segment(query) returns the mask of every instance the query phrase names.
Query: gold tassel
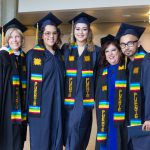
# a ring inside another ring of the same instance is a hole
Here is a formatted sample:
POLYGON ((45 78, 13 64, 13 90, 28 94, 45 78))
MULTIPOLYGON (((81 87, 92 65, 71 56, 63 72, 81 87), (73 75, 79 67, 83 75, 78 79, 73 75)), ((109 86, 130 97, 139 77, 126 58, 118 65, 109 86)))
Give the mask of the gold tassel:
POLYGON ((1 44, 3 48, 4 45, 4 30, 2 26, 2 32, 1 36, 2 34, 1 39, 1 44))
POLYGON ((127 67, 127 56, 125 56, 125 70, 127 67))
POLYGON ((73 44, 74 44, 74 21, 72 20, 71 35, 70 39, 70 43, 73 44))
POLYGON ((38 24, 37 22, 36 33, 36 38, 35 45, 38 45, 38 40, 39 28, 38 24))

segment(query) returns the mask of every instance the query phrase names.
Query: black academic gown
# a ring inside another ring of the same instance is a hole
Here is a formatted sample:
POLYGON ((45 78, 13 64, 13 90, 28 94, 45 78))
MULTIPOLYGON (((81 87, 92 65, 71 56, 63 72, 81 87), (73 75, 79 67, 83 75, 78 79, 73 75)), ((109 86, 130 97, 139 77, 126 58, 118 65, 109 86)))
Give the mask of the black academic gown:
MULTIPOLYGON (((16 57, 13 55, 10 56, 8 52, 3 50, 1 51, 0 52, 0 150, 23 150, 24 139, 26 134, 26 125, 24 126, 21 124, 13 124, 11 120, 12 103, 13 96, 11 80, 12 78, 12 70, 13 66, 15 63, 15 61, 11 61, 11 57, 16 57)), ((14 58, 13 60, 15 60, 14 58)))
MULTIPOLYGON (((127 150, 127 135, 125 132, 127 131, 124 124, 115 126, 113 118, 114 111, 114 107, 115 103, 114 104, 115 98, 115 82, 118 68, 118 64, 116 65, 110 65, 108 68, 108 75, 107 79, 108 93, 109 105, 108 122, 108 137, 106 141, 102 143, 100 143, 100 147, 96 146, 95 149, 96 150, 127 150)), ((96 83, 96 103, 96 108, 97 126, 98 126, 100 122, 99 123, 100 116, 98 116, 99 95, 100 89, 99 83, 101 82, 101 68, 99 68, 97 72, 96 83)))
MULTIPOLYGON (((150 120, 150 54, 146 54, 146 55, 143 60, 141 66, 141 78, 140 80, 142 93, 141 98, 142 96, 142 120, 143 124, 145 122, 143 121, 150 120)), ((141 136, 143 137, 132 138, 132 144, 130 146, 129 150, 131 149, 136 150, 149 150, 150 148, 150 136, 141 136)), ((131 70, 133 66, 132 65, 132 61, 130 61, 128 65, 129 73, 129 81, 130 79, 131 74, 130 70, 131 70)))
MULTIPOLYGON (((54 56, 50 51, 46 50, 45 49, 44 55, 43 76, 42 88, 41 109, 41 116, 39 117, 33 117, 29 115, 28 120, 29 120, 30 134, 30 146, 31 150, 62 150, 62 107, 64 91, 63 82, 64 75, 63 68, 63 64, 61 60, 61 56, 58 50, 54 56)), ((27 53, 27 73, 28 79, 26 83, 30 83, 31 69, 31 61, 32 55, 35 51, 31 50, 27 53)), ((29 99, 29 95, 30 85, 28 84, 27 91, 27 99, 29 99)))
MULTIPOLYGON (((64 141, 65 149, 68 150, 86 150, 87 146, 88 145, 91 132, 92 122, 92 109, 85 109, 83 105, 83 101, 82 82, 82 66, 83 64, 82 57, 84 57, 86 49, 85 49, 80 57, 78 57, 77 64, 77 77, 75 103, 73 109, 70 110, 66 109, 65 108, 64 121, 64 141)), ((100 49, 97 45, 96 48, 93 52, 94 54, 95 52, 95 67, 93 79, 93 85, 96 71, 98 64, 97 65, 100 49)), ((65 59, 69 56, 68 51, 69 53, 69 49, 63 49, 62 47, 65 59)))

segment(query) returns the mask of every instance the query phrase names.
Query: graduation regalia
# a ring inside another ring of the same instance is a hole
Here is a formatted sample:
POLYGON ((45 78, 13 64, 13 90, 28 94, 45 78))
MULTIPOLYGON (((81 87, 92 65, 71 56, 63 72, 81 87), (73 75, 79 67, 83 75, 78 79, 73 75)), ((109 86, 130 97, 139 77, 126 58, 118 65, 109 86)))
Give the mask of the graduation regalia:
MULTIPOLYGON (((36 45, 34 48, 27 53, 27 73, 28 77, 27 84, 28 82, 27 93, 29 122, 30 136, 30 146, 31 150, 62 150, 62 114, 62 109, 64 90, 63 83, 64 75, 63 64, 60 53, 59 49, 55 50, 55 54, 53 54, 43 46, 36 45)), ((53 14, 49 13, 46 17, 39 21, 39 28, 44 25, 51 24, 52 21, 57 22, 52 19, 55 18, 53 14)))
POLYGON ((115 37, 113 35, 109 34, 107 36, 103 37, 101 39, 100 38, 101 48, 106 42, 113 41, 115 37))
MULTIPOLYGON (((142 125, 146 120, 150 120, 150 112, 148 106, 150 105, 149 98, 149 91, 150 83, 148 79, 150 75, 150 71, 149 73, 150 67, 150 58, 149 54, 146 54, 146 53, 141 46, 138 51, 138 53, 143 52, 145 53, 145 55, 142 61, 140 66, 139 66, 141 69, 140 78, 139 83, 140 81, 140 91, 141 95, 139 108, 140 106, 141 108, 138 109, 140 110, 139 114, 141 123, 142 125)), ((132 138, 132 142, 131 147, 133 147, 133 149, 140 150, 149 150, 150 144, 150 136, 140 136, 142 137, 132 138)), ((131 80, 133 73, 132 75, 132 71, 134 67, 134 62, 130 61, 128 64, 129 79, 129 83, 131 83, 132 80, 131 80)), ((128 120, 129 125, 131 125, 130 117, 131 113, 129 113, 128 120)), ((127 111, 130 112, 130 110, 127 111)))
POLYGON ((94 104, 94 88, 95 74, 97 65, 97 61, 99 52, 99 47, 95 46, 95 50, 92 52, 88 52, 87 48, 86 46, 80 58, 78 55, 77 47, 72 47, 71 51, 68 47, 64 45, 62 49, 64 51, 65 67, 66 71, 65 86, 65 98, 64 105, 65 103, 64 125, 64 140, 66 148, 66 150, 85 150, 88 144, 90 136, 92 123, 92 111, 94 104))
MULTIPOLYGON (((25 105, 26 83, 26 61, 25 54, 20 48, 16 55, 16 52, 15 54, 11 47, 3 47, 5 48, 1 48, 0 55, 0 87, 1 85, 0 94, 0 145, 0 149, 3 150, 23 150, 24 140, 25 142, 26 136, 26 114, 25 105)), ((26 29, 18 20, 14 19, 13 19, 11 21, 6 24, 3 28, 5 33, 10 27, 19 28, 23 33, 26 29)))
POLYGON ((107 67, 100 67, 97 73, 97 78, 96 95, 96 106, 97 126, 98 124, 97 131, 98 129, 97 135, 96 146, 95 150, 107 150, 113 148, 113 150, 121 150, 126 149, 126 141, 124 140, 126 135, 123 132, 124 129, 125 112, 126 88, 126 82, 127 84, 126 77, 126 73, 124 65, 120 65, 116 64, 118 65, 110 65, 107 67))
MULTIPOLYGON (((66 150, 85 150, 88 144, 90 136, 92 123, 92 110, 94 106, 94 91, 95 73, 97 65, 100 48, 96 46, 92 52, 91 53, 88 49, 88 43, 85 47, 80 57, 78 54, 78 47, 76 43, 69 44, 71 45, 65 44, 63 45, 62 50, 64 54, 64 58, 66 74, 65 81, 65 95, 64 106, 65 108, 64 113, 65 111, 64 118, 64 143, 66 150)), ((84 13, 82 13, 77 16, 68 22, 70 23, 74 22, 74 24, 80 23, 84 23, 88 25, 96 19, 96 18, 84 13)))
MULTIPOLYGON (((143 124, 145 120, 150 120, 150 112, 148 108, 150 104, 149 97, 149 91, 150 83, 148 77, 150 76, 149 72, 150 68, 149 69, 150 63, 149 54, 146 54, 145 50, 144 50, 141 45, 137 50, 133 61, 129 61, 128 66, 128 100, 126 106, 127 104, 127 114, 126 112, 127 118, 127 124, 131 126, 143 124)), ((139 39, 143 33, 145 29, 146 28, 123 23, 122 23, 116 36, 117 39, 119 39, 123 36, 129 34, 136 36, 139 39)), ((135 137, 131 138, 130 142, 130 146, 129 149, 142 150, 149 150, 150 144, 150 136, 146 136, 142 135, 144 136, 135 137)), ((130 135, 129 131, 128 134, 130 135)))

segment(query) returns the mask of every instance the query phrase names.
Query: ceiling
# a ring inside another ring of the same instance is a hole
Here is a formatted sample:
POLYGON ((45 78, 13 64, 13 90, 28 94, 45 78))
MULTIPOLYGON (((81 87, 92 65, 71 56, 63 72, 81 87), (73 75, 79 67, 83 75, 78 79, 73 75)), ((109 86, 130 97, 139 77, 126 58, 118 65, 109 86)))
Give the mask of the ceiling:
MULTIPOLYGON (((119 7, 99 9, 77 10, 56 11, 53 12, 58 18, 62 20, 65 25, 71 18, 83 11, 97 18, 98 19, 94 22, 96 23, 115 22, 147 22, 148 20, 148 12, 150 12, 150 6, 141 6, 139 7, 119 7)), ((38 20, 45 16, 48 12, 48 11, 46 12, 37 12, 21 13, 17 14, 17 18, 24 24, 27 25, 31 25, 35 24, 38 20)))

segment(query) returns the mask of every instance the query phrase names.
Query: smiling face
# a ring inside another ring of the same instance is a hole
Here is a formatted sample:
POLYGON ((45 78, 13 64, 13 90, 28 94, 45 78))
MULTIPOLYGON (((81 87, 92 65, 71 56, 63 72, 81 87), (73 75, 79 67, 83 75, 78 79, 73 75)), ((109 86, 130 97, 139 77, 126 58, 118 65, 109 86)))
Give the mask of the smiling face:
POLYGON ((105 49, 105 53, 106 59, 107 60, 109 64, 114 65, 118 64, 118 63, 120 59, 121 54, 120 53, 116 46, 115 46, 112 44, 111 44, 105 49))
POLYGON ((76 42, 82 42, 83 43, 84 41, 85 43, 88 37, 89 29, 88 30, 88 25, 84 23, 77 23, 75 26, 74 33, 74 37, 75 35, 76 42))
POLYGON ((46 25, 43 33, 42 37, 44 44, 47 49, 53 49, 53 47, 56 42, 58 37, 57 28, 53 25, 46 25))
POLYGON ((125 35, 120 38, 120 43, 121 49, 123 54, 130 58, 132 58, 135 54, 139 45, 140 45, 138 41, 138 38, 136 36, 129 34, 125 35), (124 45, 123 47, 121 46, 124 45))
POLYGON ((22 44, 22 38, 20 34, 17 30, 13 30, 10 35, 8 39, 8 44, 11 48, 12 50, 17 51, 18 51, 22 44))

